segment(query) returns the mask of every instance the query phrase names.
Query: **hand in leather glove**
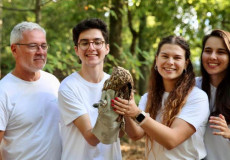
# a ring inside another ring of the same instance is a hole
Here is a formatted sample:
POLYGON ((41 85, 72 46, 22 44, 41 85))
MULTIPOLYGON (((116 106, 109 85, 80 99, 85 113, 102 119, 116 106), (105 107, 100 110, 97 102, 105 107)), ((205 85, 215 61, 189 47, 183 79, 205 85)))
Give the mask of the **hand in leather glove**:
POLYGON ((105 144, 110 144, 117 141, 121 127, 124 126, 124 121, 122 116, 113 111, 113 109, 111 106, 111 100, 115 98, 116 97, 118 97, 129 100, 133 86, 133 80, 131 75, 128 70, 123 69, 125 68, 119 67, 114 67, 113 70, 111 77, 107 80, 105 81, 100 102, 96 104, 94 104, 94 107, 98 107, 98 112, 99 114, 95 125, 92 131, 92 132, 100 141, 101 142, 105 144))

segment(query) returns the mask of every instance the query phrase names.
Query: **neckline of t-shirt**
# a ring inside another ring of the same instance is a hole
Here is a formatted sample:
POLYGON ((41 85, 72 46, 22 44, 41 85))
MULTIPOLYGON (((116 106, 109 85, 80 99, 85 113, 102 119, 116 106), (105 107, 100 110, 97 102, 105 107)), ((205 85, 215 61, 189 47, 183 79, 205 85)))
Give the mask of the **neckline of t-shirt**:
POLYGON ((104 72, 103 71, 104 75, 104 76, 102 80, 98 83, 93 83, 86 80, 77 72, 75 72, 75 74, 79 79, 81 81, 85 84, 91 87, 96 87, 104 84, 105 80, 108 78, 106 73, 104 72))
POLYGON ((168 97, 170 92, 166 92, 166 90, 163 94, 162 98, 162 102, 167 100, 168 97))
POLYGON ((211 89, 212 90, 216 90, 218 88, 216 87, 210 83, 211 89))
POLYGON ((12 72, 9 73, 9 77, 10 76, 15 80, 19 82, 21 82, 27 84, 36 84, 40 82, 42 78, 43 72, 44 71, 40 70, 40 78, 38 80, 34 81, 26 81, 22 79, 21 79, 18 77, 12 74, 12 72))
POLYGON ((170 92, 168 92, 164 91, 163 97, 164 95, 167 96, 168 96, 170 92))

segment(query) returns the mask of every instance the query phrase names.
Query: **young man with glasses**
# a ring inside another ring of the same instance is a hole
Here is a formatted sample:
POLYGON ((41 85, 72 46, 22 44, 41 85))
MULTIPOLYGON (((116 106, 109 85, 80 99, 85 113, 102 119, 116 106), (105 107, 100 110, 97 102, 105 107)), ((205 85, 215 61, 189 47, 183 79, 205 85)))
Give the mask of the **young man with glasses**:
POLYGON ((61 159, 61 139, 59 131, 59 114, 57 104, 57 94, 60 83, 56 77, 42 70, 46 63, 48 46, 46 40, 46 33, 44 29, 36 23, 28 22, 23 22, 16 25, 12 30, 10 38, 11 50, 15 59, 16 64, 12 72, 8 73, 0 82, 0 138, 2 159, 48 159, 56 160, 61 159))
POLYGON ((113 144, 106 145, 101 143, 91 131, 96 122, 98 115, 98 109, 93 107, 93 103, 97 103, 100 99, 104 82, 110 77, 103 70, 105 56, 109 53, 109 41, 107 27, 103 21, 99 19, 88 19, 81 22, 73 28, 73 39, 75 46, 75 51, 81 62, 81 69, 77 72, 75 72, 63 80, 60 86, 58 96, 60 112, 61 112, 61 127, 63 143, 63 150, 62 159, 65 160, 81 160, 85 159, 90 160, 122 160, 119 137, 113 144))

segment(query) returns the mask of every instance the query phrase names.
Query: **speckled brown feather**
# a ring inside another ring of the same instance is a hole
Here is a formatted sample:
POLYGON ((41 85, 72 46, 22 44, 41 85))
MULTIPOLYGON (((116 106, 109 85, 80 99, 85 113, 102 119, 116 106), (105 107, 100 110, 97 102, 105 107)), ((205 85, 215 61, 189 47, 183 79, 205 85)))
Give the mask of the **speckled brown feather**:
POLYGON ((109 79, 105 81, 103 89, 104 90, 112 89, 112 90, 116 91, 116 95, 121 98, 128 100, 130 99, 131 90, 132 90, 134 85, 132 76, 129 71, 121 67, 118 66, 113 68, 113 71, 109 79))

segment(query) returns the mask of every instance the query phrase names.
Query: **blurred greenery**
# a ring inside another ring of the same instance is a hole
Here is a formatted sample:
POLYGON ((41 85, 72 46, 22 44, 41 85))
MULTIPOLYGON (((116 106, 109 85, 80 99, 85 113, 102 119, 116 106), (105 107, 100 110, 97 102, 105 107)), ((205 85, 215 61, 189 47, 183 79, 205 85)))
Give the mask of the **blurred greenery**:
POLYGON ((176 35, 180 35, 186 38, 190 44, 192 55, 192 60, 196 74, 199 75, 199 65, 202 37, 213 29, 218 28, 230 31, 230 1, 222 0, 177 0, 173 1, 169 0, 86 0, 16 0, 0 0, 0 35, 1 71, 1 78, 14 68, 14 60, 12 56, 9 44, 10 33, 13 27, 18 23, 22 21, 30 21, 37 22, 47 30, 47 39, 50 46, 47 65, 44 69, 58 77, 60 81, 73 72, 79 69, 80 65, 74 51, 74 45, 72 41, 72 29, 77 23, 86 18, 91 18, 95 17, 103 19, 107 23, 110 30, 110 40, 111 52, 107 57, 105 68, 106 72, 111 73, 113 65, 119 65, 129 70, 135 78, 135 85, 137 92, 137 100, 145 92, 151 65, 153 61, 157 46, 161 38, 172 34, 176 35), (121 30, 115 26, 122 26, 121 30))

